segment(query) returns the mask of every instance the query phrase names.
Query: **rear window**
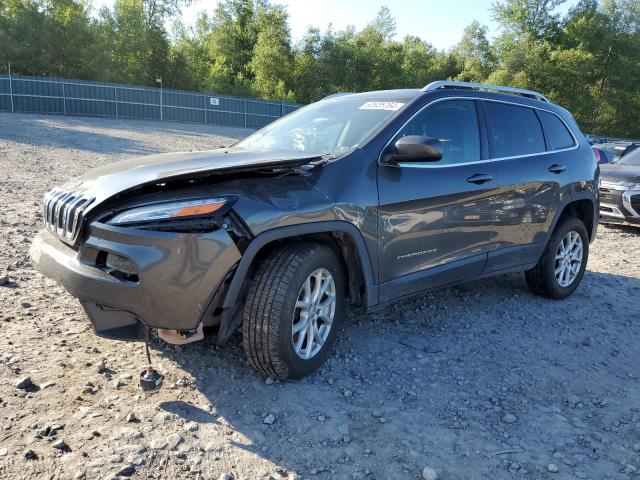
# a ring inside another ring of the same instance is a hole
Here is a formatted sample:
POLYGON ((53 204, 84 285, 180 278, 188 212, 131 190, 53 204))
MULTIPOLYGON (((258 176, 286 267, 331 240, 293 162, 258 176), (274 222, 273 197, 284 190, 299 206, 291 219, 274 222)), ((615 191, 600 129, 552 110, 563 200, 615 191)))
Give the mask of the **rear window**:
POLYGON ((551 150, 558 150, 573 147, 575 144, 573 137, 563 122, 554 114, 542 111, 538 111, 539 118, 543 126, 544 131, 548 144, 548 148, 551 150))
POLYGON ((534 110, 530 108, 494 102, 485 102, 485 107, 488 119, 488 125, 490 145, 493 158, 497 158, 539 153, 544 152, 546 148, 541 126, 534 110))

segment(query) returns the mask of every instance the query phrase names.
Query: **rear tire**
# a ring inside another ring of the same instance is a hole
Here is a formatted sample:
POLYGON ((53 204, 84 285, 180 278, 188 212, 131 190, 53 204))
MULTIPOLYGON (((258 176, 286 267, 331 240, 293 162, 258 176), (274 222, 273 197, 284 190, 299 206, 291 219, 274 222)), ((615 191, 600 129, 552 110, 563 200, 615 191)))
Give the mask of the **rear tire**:
POLYGON ((243 342, 246 355, 252 367, 263 375, 281 379, 305 377, 320 367, 332 349, 343 313, 344 297, 344 276, 341 263, 329 247, 315 243, 303 243, 283 246, 273 251, 262 261, 249 285, 243 313, 243 342), (320 298, 314 299, 313 292, 320 298))
POLYGON ((581 220, 575 217, 566 217, 560 221, 550 238, 541 258, 535 267, 525 272, 525 276, 528 286, 535 294, 554 299, 563 299, 572 294, 581 282, 587 263, 589 251, 589 237, 584 224, 581 220))

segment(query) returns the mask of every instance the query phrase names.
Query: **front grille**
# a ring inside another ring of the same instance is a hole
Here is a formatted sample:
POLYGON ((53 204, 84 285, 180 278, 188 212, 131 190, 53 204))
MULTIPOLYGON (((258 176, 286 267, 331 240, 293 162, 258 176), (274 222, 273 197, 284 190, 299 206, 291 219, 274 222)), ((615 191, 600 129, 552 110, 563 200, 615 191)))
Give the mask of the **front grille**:
POLYGON ((64 242, 70 244, 75 244, 78 239, 79 233, 82 227, 84 219, 83 213, 94 199, 83 194, 58 188, 54 188, 45 197, 43 204, 43 219, 48 230, 55 234, 64 242))
POLYGON ((621 203, 622 192, 619 190, 610 189, 601 187, 599 190, 600 203, 606 203, 613 204, 617 205, 621 203))

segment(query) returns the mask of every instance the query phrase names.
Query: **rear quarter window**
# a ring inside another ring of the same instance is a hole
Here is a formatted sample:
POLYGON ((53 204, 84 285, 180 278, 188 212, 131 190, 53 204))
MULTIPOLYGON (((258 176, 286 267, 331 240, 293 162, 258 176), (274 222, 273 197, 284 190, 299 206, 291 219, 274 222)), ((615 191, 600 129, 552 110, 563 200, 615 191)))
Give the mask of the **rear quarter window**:
POLYGON ((542 124, 547 141, 549 150, 558 150, 573 147, 575 143, 574 139, 564 123, 554 114, 542 111, 537 111, 538 115, 542 124))
POLYGON ((491 157, 498 158, 540 153, 546 150, 545 142, 540 122, 534 110, 530 108, 495 102, 485 101, 484 105, 487 116, 488 130, 491 153, 491 157))

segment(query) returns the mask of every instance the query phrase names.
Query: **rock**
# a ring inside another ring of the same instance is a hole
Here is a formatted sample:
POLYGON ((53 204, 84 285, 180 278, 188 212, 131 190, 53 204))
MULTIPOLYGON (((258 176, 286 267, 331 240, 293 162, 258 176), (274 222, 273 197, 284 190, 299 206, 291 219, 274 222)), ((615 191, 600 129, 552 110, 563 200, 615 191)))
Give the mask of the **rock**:
POLYGON ((106 363, 103 359, 101 362, 97 364, 96 369, 97 372, 101 374, 107 371, 106 363))
POLYGON ((27 390, 33 387, 34 385, 30 377, 27 376, 19 380, 16 384, 16 388, 24 390, 27 390))
POLYGON ((264 417, 263 422, 264 424, 271 425, 275 422, 276 419, 274 415, 270 413, 264 417))
POLYGON ((177 448, 184 440, 181 436, 177 434, 173 434, 168 437, 168 445, 171 451, 177 448))
POLYGON ((635 474, 638 470, 634 465, 628 464, 627 464, 623 470, 623 472, 629 475, 631 474, 635 474))
POLYGON ((131 412, 127 415, 126 420, 127 422, 132 423, 136 423, 140 421, 133 412, 131 412))
POLYGON ((428 467, 424 467, 422 474, 422 479, 425 480, 437 480, 438 476, 435 470, 430 467, 426 466, 428 467))
POLYGON ((274 383, 274 379, 272 377, 268 377, 265 381, 265 384, 268 385, 272 385, 274 383))
POLYGON ((115 389, 119 389, 122 387, 126 386, 126 382, 122 379, 120 378, 113 381, 113 385, 115 389))
POLYGON ((0 448, 0 456, 6 456, 8 453, 8 449, 6 448, 0 448))
POLYGON ((0 286, 4 286, 9 284, 10 282, 10 280, 8 276, 4 275, 2 276, 0 276, 0 286))
POLYGON ((27 449, 24 453, 24 458, 27 460, 34 460, 38 459, 38 455, 32 450, 31 449, 27 449))
POLYGON ((551 473, 557 473, 559 470, 558 466, 555 464, 551 463, 547 466, 547 470, 551 473))
POLYGON ((580 400, 578 396, 574 394, 572 394, 567 397, 565 401, 570 407, 575 408, 580 402, 580 400))
POLYGON ((502 417, 502 422, 509 424, 512 424, 516 422, 517 421, 517 417, 515 415, 508 413, 502 417))
POLYGON ((65 452, 70 452, 71 450, 69 446, 64 440, 60 439, 59 439, 52 443, 52 447, 62 451, 65 452))
POLYGON ((188 422, 183 426, 183 430, 187 432, 194 432, 198 430, 199 429, 199 425, 195 422, 188 422))
POLYGON ((156 439, 151 441, 149 445, 151 449, 155 450, 159 450, 164 449, 167 445, 167 441, 163 439, 156 439))
POLYGON ((218 478, 218 480, 234 480, 234 478, 233 474, 229 473, 222 473, 218 478))
POLYGON ((633 445, 633 450, 637 452, 640 452, 640 443, 637 443, 633 445))
POLYGON ((75 480, 83 480, 86 478, 86 474, 85 470, 78 470, 75 472, 74 479, 75 480))
POLYGON ((119 471, 118 469, 117 475, 121 476, 128 477, 134 474, 136 469, 133 465, 129 464, 123 466, 119 471))

